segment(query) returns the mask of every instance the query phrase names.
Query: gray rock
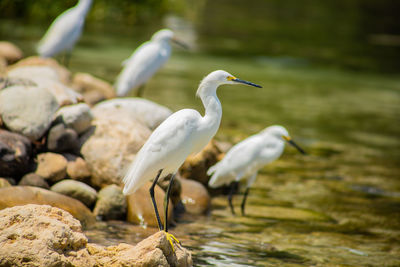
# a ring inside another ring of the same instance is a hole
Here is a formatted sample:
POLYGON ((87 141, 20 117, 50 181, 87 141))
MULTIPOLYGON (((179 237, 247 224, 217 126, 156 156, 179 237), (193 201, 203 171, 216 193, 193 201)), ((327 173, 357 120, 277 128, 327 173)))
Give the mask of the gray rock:
POLYGON ((71 151, 79 150, 79 142, 78 135, 75 130, 68 128, 66 128, 64 124, 60 123, 52 127, 49 132, 47 142, 47 149, 50 151, 58 152, 71 151))
POLYGON ((118 98, 104 101, 96 105, 93 109, 93 113, 95 117, 101 117, 103 113, 109 114, 114 114, 117 116, 123 114, 125 114, 140 121, 151 129, 155 129, 159 124, 172 114, 172 111, 167 108, 156 103, 142 98, 118 98))
POLYGON ((54 96, 45 89, 40 87, 30 86, 11 86, 0 91, 0 112, 3 122, 11 131, 19 133, 27 137, 32 140, 37 140, 44 134, 51 124, 53 117, 59 106, 54 96))
POLYGON ((93 119, 93 115, 89 106, 85 103, 82 103, 63 107, 57 111, 55 120, 64 123, 66 127, 74 129, 78 134, 80 134, 87 130, 91 126, 91 122, 93 119))
POLYGON ((128 116, 124 115, 117 116, 110 114, 108 117, 105 113, 104 116, 96 118, 93 122, 93 130, 84 135, 81 139, 86 139, 81 148, 81 153, 83 157, 88 165, 91 172, 91 184, 96 187, 103 187, 110 184, 120 184, 125 173, 124 171, 134 158, 136 154, 150 135, 150 130, 144 125, 128 116))
POLYGON ((29 173, 25 175, 24 175, 21 180, 20 179, 19 185, 24 186, 22 185, 39 187, 46 189, 48 189, 50 188, 47 182, 41 176, 34 173, 29 173))
POLYGON ((66 175, 67 161, 62 155, 54 153, 49 152, 45 153, 37 154, 37 163, 38 165, 35 173, 39 175, 43 178, 50 183, 54 183, 63 179, 64 179, 66 175))
POLYGON ((124 220, 126 216, 127 208, 127 204, 126 197, 123 195, 122 190, 119 186, 113 184, 105 187, 100 190, 98 194, 98 198, 93 212, 96 217, 100 217, 103 220, 124 220))
POLYGON ((4 130, 0 129, 0 176, 9 177, 19 177, 28 172, 32 168, 31 159, 31 143, 28 138, 21 135, 4 130))
POLYGON ((97 193, 95 189, 84 183, 77 181, 69 179, 58 182, 50 188, 51 191, 59 193, 76 199, 80 201, 86 205, 87 207, 91 207, 95 202, 97 198, 97 193))

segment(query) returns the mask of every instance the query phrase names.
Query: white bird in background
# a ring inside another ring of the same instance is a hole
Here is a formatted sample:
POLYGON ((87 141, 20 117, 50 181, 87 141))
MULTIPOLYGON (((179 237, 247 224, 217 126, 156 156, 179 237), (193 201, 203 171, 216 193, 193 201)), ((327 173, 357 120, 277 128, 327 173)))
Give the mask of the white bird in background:
MULTIPOLYGON (((198 111, 191 109, 184 109, 176 112, 171 115, 156 128, 136 156, 136 158, 130 166, 123 180, 125 186, 123 190, 124 195, 128 195, 133 193, 144 184, 154 178, 154 181, 150 189, 150 194, 158 223, 160 231, 168 232, 167 218, 168 212, 168 202, 171 185, 178 169, 189 155, 198 153, 205 147, 216 133, 219 127, 222 115, 222 107, 216 93, 218 86, 225 84, 235 84, 242 83, 257 87, 261 86, 245 81, 241 80, 222 70, 218 70, 211 73, 202 80, 197 91, 196 95, 200 97, 205 109, 205 114, 203 117, 198 111), (162 172, 166 174, 173 174, 165 196, 164 204, 165 206, 165 217, 164 226, 162 225, 154 197, 154 188, 162 172)), ((171 236, 173 235, 168 234, 166 235, 172 246, 171 236)))
POLYGON ((61 52, 66 51, 65 65, 66 65, 71 52, 75 44, 78 40, 81 35, 86 15, 89 10, 91 6, 92 0, 80 0, 75 6, 67 10, 57 17, 51 25, 44 36, 39 43, 37 50, 41 57, 51 57, 61 52))
POLYGON ((154 33, 150 41, 144 43, 136 49, 128 59, 124 61, 124 67, 118 76, 115 85, 116 91, 118 96, 127 96, 133 89, 137 96, 141 96, 144 84, 164 65, 169 58, 171 53, 171 48, 170 41, 171 41, 187 49, 187 46, 176 38, 171 30, 167 29, 163 29, 154 33))
POLYGON ((224 185, 232 184, 228 199, 232 214, 235 214, 232 202, 232 198, 235 185, 242 179, 247 178, 247 184, 243 199, 241 206, 242 215, 245 215, 245 204, 248 193, 251 186, 255 180, 259 170, 265 165, 279 158, 284 151, 285 143, 284 141, 286 141, 297 149, 303 154, 305 154, 304 150, 299 147, 290 137, 287 130, 283 127, 278 125, 268 127, 259 133, 249 137, 233 146, 221 161, 209 168, 207 174, 212 176, 208 184, 210 187, 215 188, 224 185))

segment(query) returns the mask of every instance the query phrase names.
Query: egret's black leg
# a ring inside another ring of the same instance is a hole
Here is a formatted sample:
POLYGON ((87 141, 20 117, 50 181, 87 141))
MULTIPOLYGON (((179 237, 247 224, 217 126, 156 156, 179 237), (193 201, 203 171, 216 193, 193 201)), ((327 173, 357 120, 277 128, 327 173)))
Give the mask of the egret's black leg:
POLYGON ((230 191, 228 196, 228 200, 231 211, 233 215, 235 215, 234 206, 233 208, 232 200, 236 187, 238 183, 236 182, 232 182, 231 184, 230 191))
POLYGON ((251 187, 247 187, 244 193, 243 199, 241 204, 241 208, 242 216, 245 216, 245 205, 246 201, 250 188, 251 187))
POLYGON ((144 92, 145 85, 141 85, 138 89, 137 93, 137 97, 142 97, 144 92))
POLYGON ((162 169, 160 169, 149 190, 152 202, 154 209, 158 224, 160 232, 161 231, 163 230, 163 225, 162 225, 160 217, 158 211, 156 202, 154 196, 154 188, 157 183, 158 180, 162 172, 162 169))
POLYGON ((175 176, 175 174, 174 173, 171 177, 170 182, 168 186, 167 191, 165 195, 164 203, 165 211, 165 215, 164 228, 165 232, 168 232, 168 210, 169 200, 171 188, 173 184, 175 176))

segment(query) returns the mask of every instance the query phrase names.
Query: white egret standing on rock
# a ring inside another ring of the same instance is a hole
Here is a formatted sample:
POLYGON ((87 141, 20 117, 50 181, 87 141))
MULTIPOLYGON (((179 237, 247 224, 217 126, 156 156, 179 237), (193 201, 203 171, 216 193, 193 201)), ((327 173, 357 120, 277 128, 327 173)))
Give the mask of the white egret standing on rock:
POLYGON ((51 57, 61 52, 66 51, 64 64, 68 65, 69 56, 75 44, 81 35, 86 15, 91 6, 92 0, 80 0, 75 6, 67 10, 57 17, 51 25, 44 36, 39 43, 37 50, 41 57, 51 57))
POLYGON ((239 79, 228 73, 222 70, 218 70, 211 73, 202 80, 197 91, 196 95, 200 97, 205 109, 205 115, 202 117, 198 111, 191 109, 184 109, 176 112, 171 115, 156 128, 136 156, 136 158, 130 166, 123 180, 125 186, 122 192, 126 195, 132 194, 139 188, 147 182, 154 178, 150 191, 151 198, 160 231, 164 230, 167 234, 168 239, 172 245, 172 235, 168 234, 168 201, 171 187, 176 173, 178 169, 189 155, 198 153, 205 147, 216 133, 219 127, 222 115, 222 107, 216 93, 218 86, 225 84, 237 84, 241 83, 257 87, 261 86, 239 79), (165 212, 165 217, 164 226, 162 225, 154 197, 154 188, 162 172, 172 175, 164 200, 165 212))
POLYGON ((118 76, 115 85, 116 91, 118 96, 126 96, 133 90, 135 90, 137 96, 141 96, 144 84, 164 65, 169 58, 171 53, 170 41, 171 41, 187 49, 187 46, 176 38, 171 30, 167 29, 163 29, 154 33, 150 41, 144 43, 136 49, 128 59, 124 61, 124 67, 118 76))
POLYGON ((245 215, 245 202, 251 186, 255 180, 259 170, 265 165, 279 158, 284 151, 285 143, 284 141, 286 141, 297 149, 303 154, 305 154, 304 150, 299 147, 290 137, 287 130, 283 127, 278 125, 268 127, 259 133, 249 137, 233 146, 221 161, 209 168, 207 174, 212 176, 208 183, 210 187, 215 188, 224 185, 232 184, 228 199, 232 214, 235 214, 232 202, 232 198, 235 185, 242 179, 247 178, 247 184, 243 199, 241 206, 242 215, 245 215))

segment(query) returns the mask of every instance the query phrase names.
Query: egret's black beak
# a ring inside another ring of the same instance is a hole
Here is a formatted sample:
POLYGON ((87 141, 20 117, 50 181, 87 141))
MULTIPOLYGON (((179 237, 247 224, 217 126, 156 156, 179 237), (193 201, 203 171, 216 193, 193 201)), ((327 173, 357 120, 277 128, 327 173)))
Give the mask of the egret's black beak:
POLYGON ((235 79, 230 80, 234 82, 246 84, 252 86, 259 88, 262 88, 262 86, 255 84, 254 83, 243 80, 237 78, 233 78, 235 79))
POLYGON ((299 146, 289 137, 287 136, 283 136, 283 137, 287 142, 298 150, 301 154, 306 155, 307 153, 299 146))
POLYGON ((189 50, 189 46, 185 43, 175 38, 173 38, 170 40, 179 46, 187 50, 189 50))

